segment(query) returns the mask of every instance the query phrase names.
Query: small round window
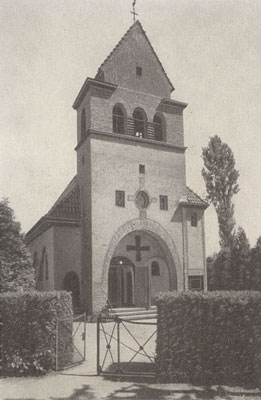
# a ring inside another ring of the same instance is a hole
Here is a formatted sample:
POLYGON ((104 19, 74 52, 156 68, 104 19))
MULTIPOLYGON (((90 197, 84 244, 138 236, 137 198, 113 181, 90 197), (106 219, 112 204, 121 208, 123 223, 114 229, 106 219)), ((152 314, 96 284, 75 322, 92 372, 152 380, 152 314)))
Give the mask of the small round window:
POLYGON ((136 196, 135 201, 136 206, 140 209, 146 209, 149 205, 149 197, 146 192, 143 191, 139 191, 136 196))

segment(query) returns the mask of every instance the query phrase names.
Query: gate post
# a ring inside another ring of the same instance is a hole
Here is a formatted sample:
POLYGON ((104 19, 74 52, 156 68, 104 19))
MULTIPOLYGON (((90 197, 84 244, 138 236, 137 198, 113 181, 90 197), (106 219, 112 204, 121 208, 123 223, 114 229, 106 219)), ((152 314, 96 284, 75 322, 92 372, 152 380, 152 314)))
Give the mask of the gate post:
POLYGON ((101 372, 100 359, 100 316, 98 316, 97 319, 97 335, 96 333, 97 339, 97 373, 99 376, 101 372))
POLYGON ((56 320, 56 368, 55 368, 57 372, 58 368, 58 349, 59 337, 58 339, 59 331, 58 333, 59 327, 59 320, 56 320))
POLYGON ((2 343, 1 339, 2 335, 2 327, 3 325, 2 318, 0 315, 0 373, 1 375, 2 365, 3 367, 2 362, 2 343))
POLYGON ((120 320, 121 319, 117 318, 117 355, 118 361, 117 359, 118 363, 118 371, 119 373, 121 369, 120 366, 120 320))
POLYGON ((84 313, 84 362, 86 359, 86 313, 84 313))

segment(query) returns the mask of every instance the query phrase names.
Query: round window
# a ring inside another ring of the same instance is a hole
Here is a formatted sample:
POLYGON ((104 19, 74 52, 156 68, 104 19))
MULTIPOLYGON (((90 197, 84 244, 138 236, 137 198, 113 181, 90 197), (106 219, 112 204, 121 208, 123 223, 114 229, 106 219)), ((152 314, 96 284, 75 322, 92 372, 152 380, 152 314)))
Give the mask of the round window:
POLYGON ((140 209, 146 209, 149 205, 149 197, 146 192, 142 191, 139 191, 136 196, 135 202, 136 206, 140 209))

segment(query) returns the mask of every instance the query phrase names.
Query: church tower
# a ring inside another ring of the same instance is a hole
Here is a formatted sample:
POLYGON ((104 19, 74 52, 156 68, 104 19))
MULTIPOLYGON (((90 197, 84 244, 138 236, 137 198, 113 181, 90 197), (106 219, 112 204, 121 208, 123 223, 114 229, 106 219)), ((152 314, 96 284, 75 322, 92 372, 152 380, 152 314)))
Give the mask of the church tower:
MULTIPOLYGON (((159 291, 206 290, 206 278, 204 232, 204 211, 208 204, 186 186, 183 113, 188 104, 170 99, 174 88, 139 21, 136 21, 101 65, 94 79, 86 79, 73 105, 77 113, 77 175, 50 211, 44 218, 54 230, 52 246, 52 253, 57 253, 58 241, 60 256, 52 259, 53 289, 68 288, 70 284, 69 273, 77 273, 78 287, 75 282, 74 296, 78 293, 77 302, 86 312, 99 311, 108 303, 112 307, 150 307, 159 291), (62 248, 63 229, 74 244, 70 249, 70 256, 63 257, 63 251, 68 252, 69 241, 62 248), (59 221, 59 234, 54 233, 59 221)), ((43 235, 37 226, 32 228, 27 237, 33 255, 43 235)))
POLYGON ((203 220, 203 210, 207 204, 197 199, 197 205, 188 204, 185 171, 185 154, 183 124, 183 112, 187 105, 169 98, 174 88, 138 20, 131 27, 99 68, 95 79, 87 78, 76 99, 73 106, 77 111, 77 175, 81 194, 83 218, 83 256, 82 273, 86 289, 87 303, 91 302, 99 307, 105 305, 107 298, 113 307, 138 306, 148 306, 158 292, 166 290, 183 290, 188 288, 188 255, 184 254, 188 245, 188 233, 193 239, 191 261, 195 273, 204 276, 203 220), (193 214, 198 226, 188 228, 188 221, 193 214))

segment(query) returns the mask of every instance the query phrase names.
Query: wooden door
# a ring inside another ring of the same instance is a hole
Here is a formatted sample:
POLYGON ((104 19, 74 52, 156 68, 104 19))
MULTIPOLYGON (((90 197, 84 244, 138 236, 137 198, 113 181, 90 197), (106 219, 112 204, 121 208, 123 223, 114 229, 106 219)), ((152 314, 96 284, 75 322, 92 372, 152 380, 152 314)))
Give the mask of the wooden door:
POLYGON ((121 268, 117 266, 111 266, 109 270, 108 283, 108 296, 110 304, 111 307, 116 308, 121 306, 121 268))
POLYGON ((149 308, 150 306, 150 289, 149 272, 149 268, 146 266, 140 266, 135 268, 135 306, 138 307, 144 307, 149 308))

